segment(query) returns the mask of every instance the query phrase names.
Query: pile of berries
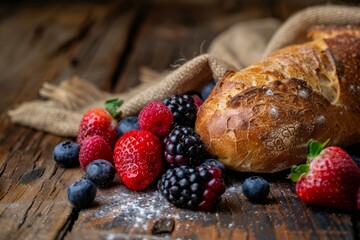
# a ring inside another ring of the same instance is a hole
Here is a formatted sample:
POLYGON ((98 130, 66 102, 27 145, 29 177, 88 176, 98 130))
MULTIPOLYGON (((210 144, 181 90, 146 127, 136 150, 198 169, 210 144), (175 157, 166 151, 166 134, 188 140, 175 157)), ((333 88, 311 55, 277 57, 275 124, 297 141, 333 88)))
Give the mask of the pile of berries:
POLYGON ((215 208, 225 190, 225 167, 215 159, 207 159, 209 156, 200 137, 194 130, 197 112, 203 100, 201 95, 206 95, 215 84, 211 83, 204 88, 205 94, 187 94, 168 97, 160 101, 151 102, 142 109, 137 116, 126 117, 117 122, 116 110, 122 102, 115 100, 111 100, 106 103, 104 108, 96 108, 88 110, 83 116, 79 128, 77 142, 66 141, 58 144, 54 150, 53 159, 60 165, 64 167, 73 167, 79 165, 84 171, 85 178, 77 181, 68 187, 68 200, 79 209, 88 207, 95 198, 97 189, 108 187, 114 179, 116 173, 126 187, 134 191, 143 190, 153 183, 157 184, 158 189, 168 201, 179 207, 209 211, 215 208))
MULTIPOLYGON (((104 108, 96 108, 88 110, 83 116, 79 128, 77 142, 65 141, 58 144, 54 149, 53 158, 61 167, 74 167, 79 165, 84 171, 85 178, 77 181, 68 187, 68 198, 71 204, 79 209, 85 208, 91 205, 96 196, 97 188, 104 188, 110 186, 114 179, 116 173, 127 188, 136 191, 143 190, 155 182, 160 192, 166 199, 177 207, 195 210, 208 211, 215 209, 226 189, 225 183, 227 175, 225 166, 208 154, 204 144, 194 129, 198 109, 214 85, 212 81, 205 86, 201 94, 192 94, 178 95, 166 98, 161 101, 154 101, 145 106, 138 115, 124 118, 117 123, 118 114, 116 110, 123 102, 116 100, 107 101, 104 108)), ((293 166, 290 178, 296 182, 296 194, 306 203, 348 210, 360 209, 360 170, 350 156, 344 151, 336 147, 325 148, 325 144, 309 141, 308 163, 298 166, 293 166)), ((270 185, 263 177, 253 176, 244 181, 242 185, 243 194, 252 202, 260 202, 266 199, 270 191, 270 185)))

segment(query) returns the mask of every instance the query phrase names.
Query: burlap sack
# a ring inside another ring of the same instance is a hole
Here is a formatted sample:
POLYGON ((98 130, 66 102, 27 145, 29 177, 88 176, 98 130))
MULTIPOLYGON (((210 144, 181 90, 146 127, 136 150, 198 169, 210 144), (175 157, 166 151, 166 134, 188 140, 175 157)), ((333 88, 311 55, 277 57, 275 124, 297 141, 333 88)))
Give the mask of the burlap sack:
POLYGON ((76 136, 81 116, 86 110, 95 106, 102 106, 105 100, 117 97, 122 99, 126 102, 119 109, 123 116, 135 115, 146 104, 156 99, 160 100, 168 96, 184 93, 188 91, 201 88, 210 78, 220 79, 229 70, 240 69, 264 57, 271 52, 284 46, 303 40, 307 29, 315 24, 360 24, 360 7, 325 5, 305 9, 295 14, 281 25, 276 19, 265 19, 239 23, 223 33, 215 39, 209 49, 209 53, 198 56, 166 75, 155 73, 148 69, 141 69, 142 83, 133 89, 119 94, 112 94, 101 91, 91 84, 76 77, 64 81, 58 86, 47 83, 40 90, 40 95, 47 100, 42 101, 38 100, 24 103, 8 112, 13 122, 57 135, 70 137, 76 136))

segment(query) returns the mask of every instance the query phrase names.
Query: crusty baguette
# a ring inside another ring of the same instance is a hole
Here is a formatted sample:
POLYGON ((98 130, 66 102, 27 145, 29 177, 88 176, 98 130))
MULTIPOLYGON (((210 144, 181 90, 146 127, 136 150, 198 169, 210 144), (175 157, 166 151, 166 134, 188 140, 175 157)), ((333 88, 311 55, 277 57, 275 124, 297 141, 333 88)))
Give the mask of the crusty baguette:
POLYGON ((239 171, 254 172, 276 172, 305 161, 306 157, 306 145, 309 139, 323 141, 330 139, 330 145, 346 146, 360 141, 360 26, 348 27, 321 26, 313 28, 309 34, 315 40, 305 43, 291 46, 278 50, 265 59, 239 72, 229 72, 223 79, 218 82, 210 95, 200 109, 196 123, 196 129, 210 152, 229 168, 239 171))

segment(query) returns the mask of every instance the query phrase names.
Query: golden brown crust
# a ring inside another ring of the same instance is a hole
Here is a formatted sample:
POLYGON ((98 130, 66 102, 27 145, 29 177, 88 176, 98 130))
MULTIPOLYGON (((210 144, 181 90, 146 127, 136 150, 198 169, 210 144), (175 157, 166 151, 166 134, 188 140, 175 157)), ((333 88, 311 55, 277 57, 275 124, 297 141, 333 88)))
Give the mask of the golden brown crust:
POLYGON ((262 61, 239 72, 229 72, 222 80, 218 82, 211 94, 200 109, 196 124, 196 130, 200 135, 212 154, 216 155, 227 167, 240 171, 263 172, 276 172, 287 168, 292 165, 303 162, 306 156, 306 144, 310 138, 322 141, 331 138, 331 144, 343 146, 351 144, 360 140, 360 67, 360 30, 353 35, 341 34, 325 39, 318 38, 314 41, 281 49, 262 61))

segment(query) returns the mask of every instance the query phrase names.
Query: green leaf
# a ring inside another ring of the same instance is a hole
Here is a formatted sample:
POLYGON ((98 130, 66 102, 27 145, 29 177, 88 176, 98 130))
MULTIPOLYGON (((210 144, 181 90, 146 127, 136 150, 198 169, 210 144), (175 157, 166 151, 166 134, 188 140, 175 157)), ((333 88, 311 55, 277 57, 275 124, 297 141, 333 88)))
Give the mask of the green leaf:
POLYGON ((303 175, 307 173, 310 167, 309 164, 301 164, 299 165, 293 165, 291 168, 291 172, 289 176, 289 177, 293 182, 297 182, 300 178, 303 175))
POLYGON ((321 151, 325 148, 328 143, 329 143, 330 139, 329 138, 326 142, 322 143, 313 140, 309 140, 307 147, 307 157, 308 161, 310 161, 318 155, 319 155, 321 151))
POLYGON ((120 114, 121 113, 116 110, 123 104, 124 101, 120 99, 111 99, 105 102, 105 109, 110 113, 113 118, 118 119, 118 118, 120 114))

